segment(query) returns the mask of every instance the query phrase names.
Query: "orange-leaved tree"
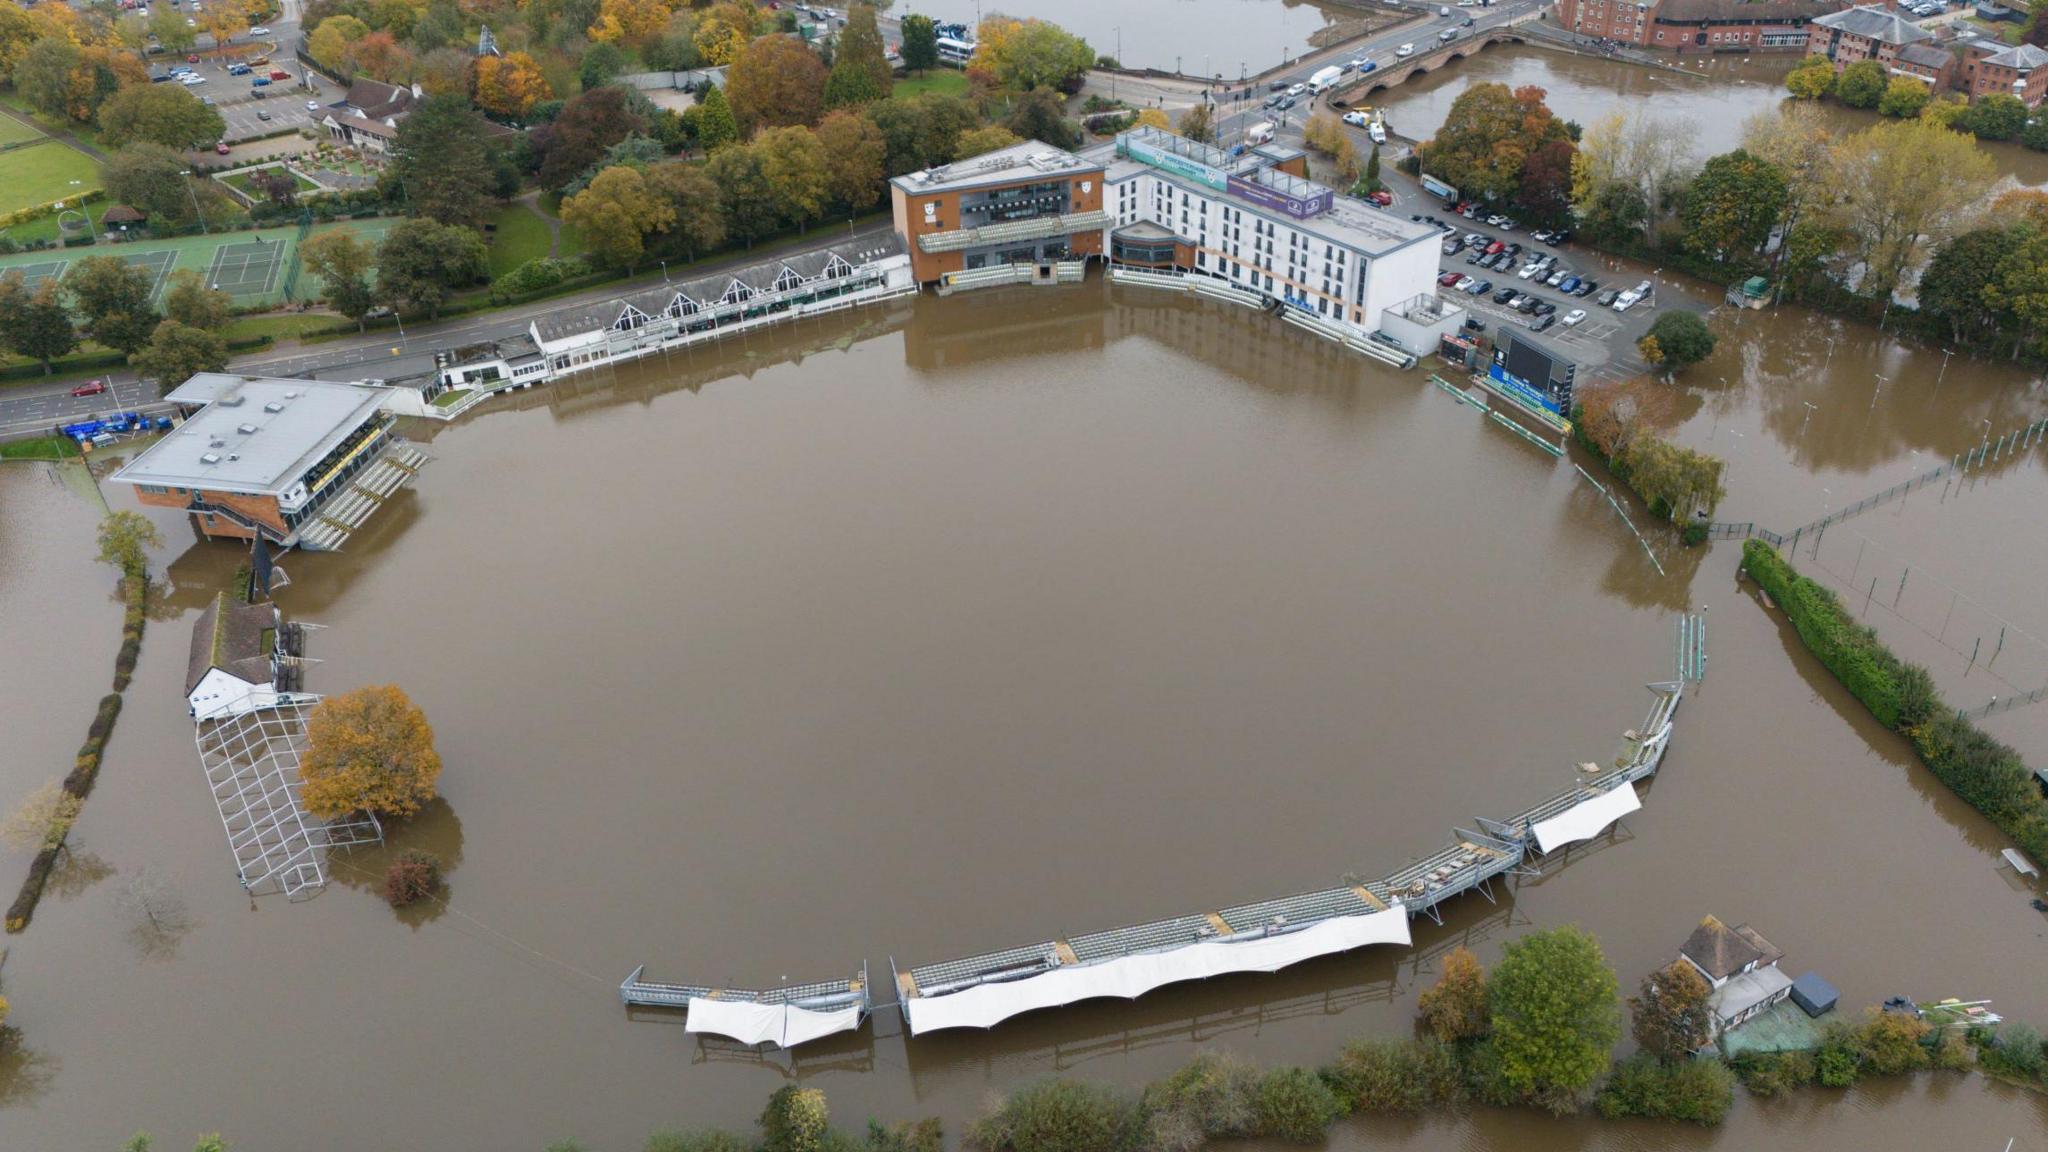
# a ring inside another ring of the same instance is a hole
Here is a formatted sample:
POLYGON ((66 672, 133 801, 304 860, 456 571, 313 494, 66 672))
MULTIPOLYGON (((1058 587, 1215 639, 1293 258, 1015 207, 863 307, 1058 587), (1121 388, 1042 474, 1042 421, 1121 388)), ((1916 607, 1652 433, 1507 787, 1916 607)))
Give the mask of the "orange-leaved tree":
POLYGON ((361 809, 384 815, 411 816, 435 796, 441 761, 433 746, 433 733, 422 711, 395 685, 373 685, 324 699, 309 716, 307 748, 301 760, 302 802, 309 812, 325 819, 361 809))

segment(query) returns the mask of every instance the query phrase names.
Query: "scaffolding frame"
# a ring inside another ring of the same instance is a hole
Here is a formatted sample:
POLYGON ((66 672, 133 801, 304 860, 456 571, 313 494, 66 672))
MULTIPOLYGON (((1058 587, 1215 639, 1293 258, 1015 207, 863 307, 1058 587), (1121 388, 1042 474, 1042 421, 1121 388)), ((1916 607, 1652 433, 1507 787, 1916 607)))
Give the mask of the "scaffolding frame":
POLYGON ((326 849, 383 841, 381 826, 373 814, 363 811, 329 823, 313 817, 302 806, 300 766, 308 715, 322 697, 309 693, 257 693, 242 707, 195 722, 195 745, 235 861, 238 881, 252 896, 282 891, 291 900, 309 898, 326 885, 324 860, 326 849))

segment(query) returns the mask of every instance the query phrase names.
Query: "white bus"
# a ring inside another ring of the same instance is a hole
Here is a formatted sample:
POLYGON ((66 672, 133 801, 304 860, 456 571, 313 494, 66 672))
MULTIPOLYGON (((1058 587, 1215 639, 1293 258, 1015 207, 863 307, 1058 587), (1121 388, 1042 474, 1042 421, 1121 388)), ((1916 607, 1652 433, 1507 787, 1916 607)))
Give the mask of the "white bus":
POLYGON ((936 40, 937 55, 939 62, 963 68, 974 54, 976 43, 947 37, 941 37, 936 40))

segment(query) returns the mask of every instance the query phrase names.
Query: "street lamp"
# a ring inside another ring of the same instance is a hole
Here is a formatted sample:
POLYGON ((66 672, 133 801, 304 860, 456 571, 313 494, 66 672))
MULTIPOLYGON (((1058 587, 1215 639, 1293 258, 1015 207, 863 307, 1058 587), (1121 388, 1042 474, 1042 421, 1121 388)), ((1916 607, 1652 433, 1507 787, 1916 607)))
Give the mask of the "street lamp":
POLYGON ((1946 369, 1950 358, 1954 354, 1952 349, 1944 348, 1943 353, 1944 358, 1942 366, 1937 378, 1937 389, 1945 376, 1946 369))
POLYGON ((1888 378, 1879 373, 1873 373, 1874 377, 1877 382, 1873 392, 1873 396, 1870 407, 1873 411, 1879 395, 1884 385, 1889 382, 1888 378))
POLYGON ((180 171, 180 176, 187 178, 186 188, 190 197, 197 217, 202 227, 203 234, 210 234, 196 196, 196 192, 188 179, 194 174, 189 170, 180 171))
POLYGON ((1112 28, 1116 38, 1116 56, 1117 70, 1112 71, 1112 100, 1116 99, 1118 95, 1118 74, 1124 65, 1121 49, 1121 31, 1120 25, 1112 28))
POLYGON ((1832 353, 1838 337, 1832 336, 1827 337, 1828 347, 1826 358, 1824 360, 1823 372, 1825 373, 1831 363, 1832 353))
POLYGON ((1816 409, 1816 405, 1810 402, 1802 402, 1807 411, 1800 429, 1799 438, 1803 439, 1804 434, 1813 413, 1816 409))

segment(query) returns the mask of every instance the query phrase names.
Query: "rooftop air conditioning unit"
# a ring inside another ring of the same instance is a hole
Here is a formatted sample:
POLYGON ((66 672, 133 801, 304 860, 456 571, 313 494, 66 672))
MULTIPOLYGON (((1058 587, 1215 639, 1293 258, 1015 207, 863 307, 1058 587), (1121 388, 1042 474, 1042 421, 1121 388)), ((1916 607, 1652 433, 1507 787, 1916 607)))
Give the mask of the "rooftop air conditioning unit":
POLYGON ((209 452, 202 454, 201 459, 202 463, 210 465, 219 463, 221 459, 220 454, 209 452))
POLYGON ((264 409, 266 412, 275 414, 284 410, 284 404, 279 401, 272 401, 265 404, 264 409))
POLYGON ((241 434, 246 435, 251 435, 258 431, 258 426, 248 423, 239 424, 237 431, 241 434))

